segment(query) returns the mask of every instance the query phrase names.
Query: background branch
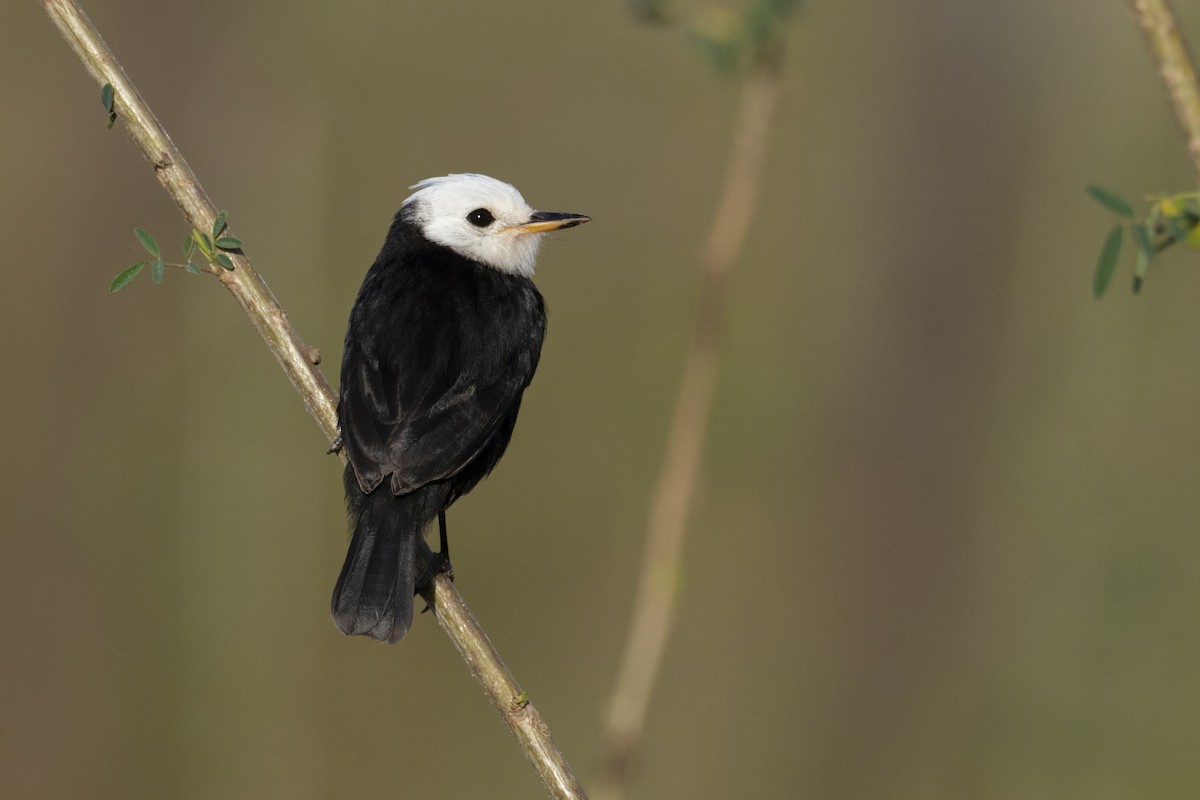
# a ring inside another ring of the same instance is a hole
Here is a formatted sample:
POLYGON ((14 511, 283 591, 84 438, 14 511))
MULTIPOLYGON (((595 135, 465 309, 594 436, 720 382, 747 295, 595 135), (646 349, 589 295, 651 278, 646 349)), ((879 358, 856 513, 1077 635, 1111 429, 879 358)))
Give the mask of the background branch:
POLYGON ((1157 64, 1160 75, 1167 90, 1177 120, 1183 132, 1198 180, 1200 180, 1200 86, 1197 82, 1196 68, 1180 29, 1169 0, 1127 0, 1130 10, 1143 31, 1149 48, 1157 64))
POLYGON ((682 549, 703 455, 704 440, 718 372, 720 332, 730 270, 743 247, 759 196, 769 134, 779 91, 779 58, 776 50, 760 60, 746 80, 735 125, 733 147, 718 208, 700 262, 699 298, 669 431, 647 521, 646 542, 633 616, 620 670, 606 716, 604 766, 593 797, 611 800, 625 796, 628 789, 633 765, 643 734, 646 715, 674 620, 682 549))
MULTIPOLYGON (((114 89, 114 111, 131 138, 154 167, 155 173, 192 228, 209 231, 218 212, 199 181, 82 9, 72 0, 41 0, 45 10, 99 86, 110 83, 114 89)), ((583 798, 583 792, 541 718, 510 673, 451 582, 440 574, 424 592, 441 626, 465 660, 540 777, 552 798, 583 798)), ((337 436, 336 397, 318 366, 318 351, 305 345, 274 296, 253 270, 245 254, 229 253, 235 264, 234 270, 219 270, 218 278, 238 301, 271 350, 329 441, 337 436)))

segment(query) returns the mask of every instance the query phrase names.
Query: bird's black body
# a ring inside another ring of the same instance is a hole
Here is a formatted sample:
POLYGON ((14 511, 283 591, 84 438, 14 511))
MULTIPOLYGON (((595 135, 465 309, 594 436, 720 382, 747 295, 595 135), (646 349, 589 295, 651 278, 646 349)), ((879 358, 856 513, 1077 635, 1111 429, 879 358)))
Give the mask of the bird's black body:
POLYGON ((343 477, 353 539, 332 598, 332 615, 341 631, 394 642, 403 637, 412 621, 413 594, 446 564, 425 544, 424 531, 436 517, 489 473, 503 455, 512 433, 523 394, 537 366, 546 325, 543 299, 528 277, 488 266, 428 240, 406 207, 398 214, 353 306, 344 344, 338 412, 343 447, 349 461, 343 477))

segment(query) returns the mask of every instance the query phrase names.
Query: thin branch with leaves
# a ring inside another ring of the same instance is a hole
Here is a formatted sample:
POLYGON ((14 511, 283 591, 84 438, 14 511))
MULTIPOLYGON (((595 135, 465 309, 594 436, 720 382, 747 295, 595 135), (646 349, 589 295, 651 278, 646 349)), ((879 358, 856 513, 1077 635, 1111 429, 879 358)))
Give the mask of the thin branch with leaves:
MULTIPOLYGON (((1181 242, 1200 250, 1200 193, 1193 191, 1148 195, 1146 211, 1139 216, 1134 205, 1109 189, 1093 185, 1086 188, 1089 195, 1117 217, 1102 244, 1093 275, 1093 296, 1101 298, 1110 284, 1121 256, 1126 229, 1134 243, 1133 293, 1140 292, 1149 268, 1158 255, 1171 246, 1181 242)), ((1200 180, 1200 86, 1194 61, 1169 0, 1126 0, 1131 13, 1143 32, 1149 49, 1165 87, 1174 114, 1184 136, 1196 176, 1200 180)))
MULTIPOLYGON (((731 272, 747 238, 760 192, 770 131, 779 95, 782 45, 770 26, 761 28, 760 38, 709 40, 705 47, 719 70, 747 57, 751 60, 734 126, 733 147, 713 224, 698 264, 700 276, 699 296, 669 430, 647 520, 645 547, 632 619, 619 672, 605 718, 604 762, 592 797, 613 800, 627 795, 644 734, 646 717, 675 619, 684 541, 698 483, 711 406, 716 387, 720 357, 720 331, 731 272), (737 41, 752 42, 750 47, 735 50, 737 41)), ((726 24, 722 30, 738 30, 726 24)), ((779 13, 781 20, 790 6, 779 13)))
MULTIPOLYGON (((118 120, 154 168, 155 173, 194 232, 212 231, 212 238, 202 232, 196 246, 222 268, 206 270, 231 292, 266 342, 329 442, 337 438, 336 397, 319 368, 319 352, 302 341, 282 307, 254 270, 231 231, 183 157, 82 9, 74 0, 41 0, 43 7, 102 90, 102 99, 110 128, 118 120)), ((522 691, 448 577, 439 574, 423 592, 439 623, 461 654, 553 798, 575 800, 586 796, 535 707, 522 691)), ((161 279, 161 267, 153 266, 163 259, 156 241, 148 235, 139 238, 153 258, 151 271, 161 279)))

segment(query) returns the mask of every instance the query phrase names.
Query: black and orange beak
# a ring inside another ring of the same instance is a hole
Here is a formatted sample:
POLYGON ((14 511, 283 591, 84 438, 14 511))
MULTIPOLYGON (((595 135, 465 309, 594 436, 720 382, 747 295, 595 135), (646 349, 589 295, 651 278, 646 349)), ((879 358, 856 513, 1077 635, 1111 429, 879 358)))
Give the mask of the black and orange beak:
POLYGON ((529 222, 514 226, 520 233, 543 233, 577 226, 590 221, 590 217, 581 214, 554 212, 543 212, 539 211, 532 214, 529 222))

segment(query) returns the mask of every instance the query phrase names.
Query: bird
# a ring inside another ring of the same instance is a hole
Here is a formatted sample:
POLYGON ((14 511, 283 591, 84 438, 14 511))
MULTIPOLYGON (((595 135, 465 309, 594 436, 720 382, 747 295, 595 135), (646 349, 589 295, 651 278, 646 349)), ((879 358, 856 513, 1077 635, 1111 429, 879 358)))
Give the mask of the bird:
POLYGON ((351 310, 344 342, 337 411, 340 438, 334 444, 347 457, 343 477, 351 542, 330 602, 332 615, 338 630, 390 643, 401 641, 412 625, 414 595, 440 572, 451 572, 444 512, 493 470, 510 441, 524 392, 535 374, 546 329, 545 301, 531 279, 543 235, 591 221, 583 214, 534 211, 511 184, 480 174, 469 173, 430 178, 416 183, 396 214, 377 257, 366 275, 351 310), (440 521, 440 551, 434 552, 424 538, 434 519, 440 521))

